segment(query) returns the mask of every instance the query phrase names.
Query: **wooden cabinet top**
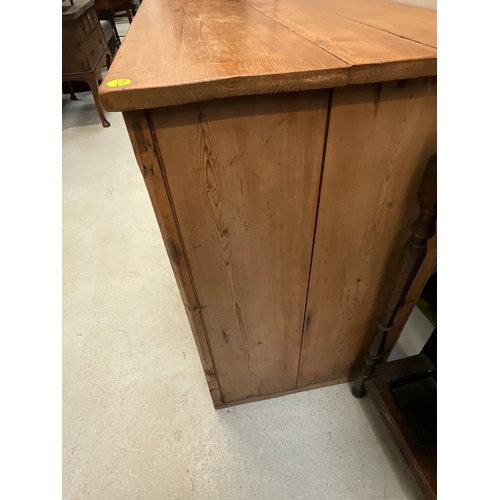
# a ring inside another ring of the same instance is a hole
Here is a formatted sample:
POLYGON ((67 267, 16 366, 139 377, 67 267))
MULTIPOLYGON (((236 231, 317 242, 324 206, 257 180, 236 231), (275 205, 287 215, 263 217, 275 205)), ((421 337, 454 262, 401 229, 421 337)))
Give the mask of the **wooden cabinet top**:
POLYGON ((72 5, 67 2, 67 5, 63 5, 62 18, 62 23, 68 22, 72 22, 80 16, 94 5, 94 0, 74 0, 73 5, 72 5))
POLYGON ((101 87, 102 103, 110 112, 153 108, 226 97, 334 87, 437 75, 436 11, 386 0, 144 0, 101 87), (131 80, 125 86, 109 87, 107 83, 116 80, 131 80))

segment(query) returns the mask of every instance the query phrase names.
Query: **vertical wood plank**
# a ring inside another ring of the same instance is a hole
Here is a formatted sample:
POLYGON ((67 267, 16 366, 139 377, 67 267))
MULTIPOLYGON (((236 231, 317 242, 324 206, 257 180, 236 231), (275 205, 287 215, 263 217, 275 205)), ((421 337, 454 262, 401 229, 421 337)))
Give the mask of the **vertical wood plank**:
MULTIPOLYGON (((298 387, 352 376, 359 367, 372 336, 372 330, 387 292, 387 279, 400 249, 409 235, 409 227, 419 212, 417 194, 420 181, 428 159, 436 150, 436 79, 426 78, 413 80, 347 87, 334 90, 333 96, 316 235, 298 380, 298 387)), ((409 293, 404 311, 398 316, 392 342, 404 324, 427 278, 435 253, 431 250, 409 293)))
POLYGON ((165 181, 164 175, 155 150, 146 112, 142 111, 123 112, 125 122, 139 167, 143 175, 153 207, 181 295, 194 336, 211 395, 215 406, 223 404, 216 373, 213 363, 199 306, 182 243, 176 223, 165 181))
POLYGON ((309 273, 328 106, 329 91, 311 91, 290 94, 266 95, 218 100, 150 111, 151 121, 193 277, 219 380, 223 399, 226 403, 295 389, 309 273))

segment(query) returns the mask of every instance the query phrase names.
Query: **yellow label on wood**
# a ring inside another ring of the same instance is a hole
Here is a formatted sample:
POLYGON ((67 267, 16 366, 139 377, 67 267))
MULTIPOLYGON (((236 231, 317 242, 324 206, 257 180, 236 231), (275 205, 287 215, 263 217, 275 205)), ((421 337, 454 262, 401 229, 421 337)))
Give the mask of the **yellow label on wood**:
POLYGON ((107 84, 108 87, 122 87, 130 84, 131 82, 131 80, 127 79, 114 79, 116 80, 109 81, 107 84))

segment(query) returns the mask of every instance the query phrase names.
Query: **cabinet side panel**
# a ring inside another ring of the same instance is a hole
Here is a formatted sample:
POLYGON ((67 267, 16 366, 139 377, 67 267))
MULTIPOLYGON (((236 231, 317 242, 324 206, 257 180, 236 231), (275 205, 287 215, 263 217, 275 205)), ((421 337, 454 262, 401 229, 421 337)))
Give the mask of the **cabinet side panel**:
POLYGON ((163 164, 199 300, 223 396, 225 403, 291 390, 296 387, 299 357, 310 265, 329 98, 329 90, 285 94, 253 96, 210 101, 150 111, 151 120, 156 136, 156 143, 163 164))
MULTIPOLYGON (((356 372, 373 337, 378 316, 382 307, 397 259, 404 243, 410 234, 409 227, 419 212, 417 192, 428 159, 436 150, 436 80, 429 78, 355 86, 334 90, 333 95, 316 234, 298 383, 298 387, 349 377, 356 372)), ((407 297, 404 309, 397 317, 395 330, 391 336, 390 350, 416 301, 435 260, 435 246, 431 250, 407 297)))
POLYGON ((162 170, 155 150, 146 112, 142 111, 132 111, 123 114, 127 128, 138 164, 144 179, 168 254, 194 336, 212 398, 215 406, 219 406, 224 403, 221 396, 216 373, 214 367, 197 299, 190 274, 188 264, 176 224, 162 170))

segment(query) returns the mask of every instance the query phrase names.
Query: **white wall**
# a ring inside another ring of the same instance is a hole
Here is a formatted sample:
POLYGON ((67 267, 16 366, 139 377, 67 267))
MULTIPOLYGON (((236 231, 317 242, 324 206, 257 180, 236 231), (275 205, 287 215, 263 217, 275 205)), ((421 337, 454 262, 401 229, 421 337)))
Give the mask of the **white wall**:
POLYGON ((416 6, 428 8, 436 10, 437 8, 437 0, 394 0, 400 3, 403 3, 416 6))

